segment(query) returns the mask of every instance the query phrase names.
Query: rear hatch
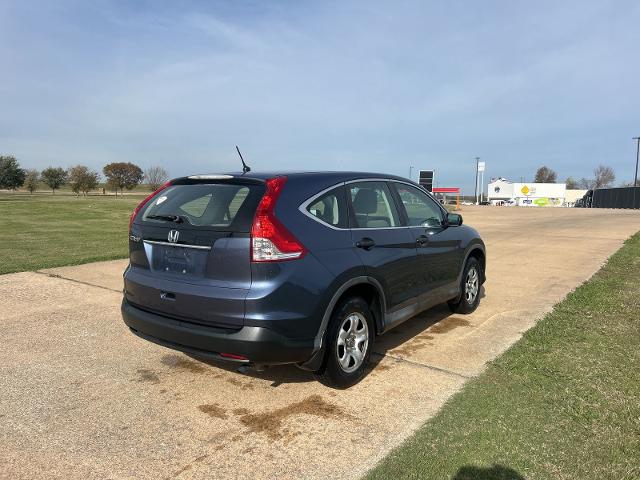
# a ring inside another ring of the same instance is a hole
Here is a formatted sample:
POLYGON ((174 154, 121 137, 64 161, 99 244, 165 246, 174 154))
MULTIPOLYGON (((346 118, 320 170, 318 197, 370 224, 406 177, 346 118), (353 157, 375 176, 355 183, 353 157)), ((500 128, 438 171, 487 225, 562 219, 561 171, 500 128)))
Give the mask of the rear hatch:
POLYGON ((125 295, 129 302, 143 309, 194 323, 224 327, 242 327, 244 317, 244 301, 251 284, 250 235, 253 216, 265 189, 264 184, 259 180, 220 176, 214 178, 193 177, 179 180, 156 194, 138 212, 132 224, 129 243, 131 267, 125 275, 125 295))

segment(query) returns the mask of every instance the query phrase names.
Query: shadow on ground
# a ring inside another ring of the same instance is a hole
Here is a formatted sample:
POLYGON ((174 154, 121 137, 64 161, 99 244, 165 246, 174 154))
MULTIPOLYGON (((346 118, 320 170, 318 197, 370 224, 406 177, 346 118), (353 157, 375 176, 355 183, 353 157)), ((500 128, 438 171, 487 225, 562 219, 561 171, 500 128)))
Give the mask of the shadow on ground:
MULTIPOLYGON (((410 319, 376 339, 373 349, 367 375, 373 371, 384 368, 379 365, 388 352, 393 350, 393 356, 403 358, 420 349, 427 348, 430 341, 437 341, 437 336, 448 332, 459 327, 469 327, 470 323, 460 315, 452 314, 447 305, 443 304, 426 311, 410 319)), ((234 364, 189 354, 185 354, 193 359, 229 372, 235 372, 240 376, 244 376, 271 381, 273 387, 289 383, 303 383, 317 380, 313 373, 299 369, 294 365, 273 366, 261 371, 250 369, 239 371, 238 366, 234 364)), ((485 296, 484 287, 481 287, 481 298, 485 296)))
POLYGON ((452 480, 524 480, 526 478, 511 468, 496 464, 491 467, 462 466, 452 478, 452 480))

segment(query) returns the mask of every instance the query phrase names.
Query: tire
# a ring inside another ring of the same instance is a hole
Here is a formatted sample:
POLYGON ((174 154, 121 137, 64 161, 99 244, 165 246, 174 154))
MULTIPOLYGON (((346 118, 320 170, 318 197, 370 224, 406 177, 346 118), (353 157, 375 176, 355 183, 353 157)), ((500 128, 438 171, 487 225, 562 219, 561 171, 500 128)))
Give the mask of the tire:
POLYGON ((326 349, 323 367, 316 373, 322 383, 335 388, 347 388, 357 383, 363 378, 370 358, 374 337, 374 326, 373 315, 367 303, 361 297, 352 297, 344 300, 335 308, 330 321, 326 337, 326 349))
POLYGON ((448 302, 449 308, 454 313, 469 314, 476 310, 480 301, 480 288, 482 284, 483 273, 481 263, 474 257, 469 257, 464 267, 461 282, 460 298, 448 302))

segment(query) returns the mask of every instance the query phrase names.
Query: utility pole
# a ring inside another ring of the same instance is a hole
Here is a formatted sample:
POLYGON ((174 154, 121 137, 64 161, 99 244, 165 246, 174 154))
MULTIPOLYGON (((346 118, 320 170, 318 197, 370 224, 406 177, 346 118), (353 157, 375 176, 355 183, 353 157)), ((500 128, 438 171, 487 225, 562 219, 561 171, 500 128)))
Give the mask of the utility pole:
POLYGON ((638 169, 638 165, 640 157, 640 137, 634 137, 633 140, 636 140, 637 144, 636 165, 634 179, 633 200, 632 208, 635 208, 636 190, 637 185, 638 169))
POLYGON ((409 171, 409 179, 412 180, 412 171, 414 167, 411 165, 410 164, 409 171))
POLYGON ((477 192, 478 188, 478 169, 480 157, 475 157, 476 161, 476 169, 475 188, 474 195, 476 203, 476 204, 479 203, 478 200, 478 196, 477 192))

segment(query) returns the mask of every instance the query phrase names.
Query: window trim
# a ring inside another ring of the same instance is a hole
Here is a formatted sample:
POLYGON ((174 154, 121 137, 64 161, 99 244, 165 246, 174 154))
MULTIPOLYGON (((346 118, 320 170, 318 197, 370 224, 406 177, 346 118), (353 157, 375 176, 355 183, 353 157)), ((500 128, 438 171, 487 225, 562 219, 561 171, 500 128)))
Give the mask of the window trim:
POLYGON ((325 227, 339 231, 362 230, 385 230, 398 229, 421 228, 427 227, 411 227, 406 220, 406 212, 403 205, 398 205, 397 192, 396 187, 390 188, 391 195, 399 214, 402 225, 391 227, 377 227, 373 228, 361 227, 355 227, 350 224, 345 228, 333 226, 324 222, 310 213, 306 208, 318 198, 335 188, 343 187, 346 198, 347 206, 349 210, 348 220, 351 224, 351 202, 346 193, 346 186, 353 183, 372 182, 401 183, 419 189, 432 199, 437 205, 445 219, 448 212, 446 212, 432 194, 426 190, 420 185, 409 181, 405 181, 397 179, 380 177, 370 178, 362 178, 345 181, 340 182, 324 189, 310 197, 299 205, 298 210, 305 215, 325 227))

